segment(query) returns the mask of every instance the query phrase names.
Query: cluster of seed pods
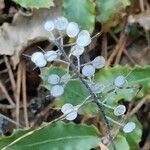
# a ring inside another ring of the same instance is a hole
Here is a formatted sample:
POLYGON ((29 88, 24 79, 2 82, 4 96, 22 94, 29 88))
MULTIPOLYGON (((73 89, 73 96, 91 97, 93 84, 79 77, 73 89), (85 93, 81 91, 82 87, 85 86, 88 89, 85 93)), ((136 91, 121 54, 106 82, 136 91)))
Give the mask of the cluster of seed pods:
MULTIPOLYGON (((78 70, 91 89, 93 93, 98 94, 104 91, 106 87, 102 84, 93 82, 92 79, 96 71, 96 69, 100 69, 104 67, 106 63, 105 58, 102 56, 98 56, 91 61, 84 64, 80 64, 80 57, 85 51, 85 47, 89 45, 91 43, 92 39, 90 36, 89 32, 86 30, 82 30, 80 31, 78 24, 74 22, 70 22, 64 17, 58 17, 57 19, 48 21, 44 24, 44 28, 48 33, 49 31, 49 40, 53 42, 61 39, 66 36, 70 38, 74 39, 75 42, 71 45, 70 50, 68 57, 70 58, 72 56, 76 58, 77 62, 77 66, 78 70), (60 36, 56 37, 55 33, 60 36)), ((61 58, 61 52, 58 48, 58 50, 52 50, 44 52, 44 51, 40 52, 36 52, 31 55, 31 60, 36 66, 37 67, 41 68, 54 61, 59 61, 61 58)), ((48 77, 47 81, 52 87, 50 92, 52 96, 57 97, 63 95, 65 90, 65 86, 67 83, 71 78, 72 77, 68 74, 62 75, 64 76, 60 76, 57 74, 50 74, 48 77)), ((77 116, 79 107, 73 105, 69 103, 67 103, 63 105, 61 109, 62 113, 66 114, 66 119, 69 120, 74 120, 77 116)), ((115 90, 123 87, 126 83, 126 77, 122 75, 119 76, 115 78, 113 83, 116 88, 115 90)), ((126 107, 123 105, 118 105, 117 107, 113 108, 113 112, 115 116, 120 116, 124 115, 126 111, 126 107)), ((133 122, 129 122, 126 124, 122 124, 124 132, 128 133, 133 131, 135 127, 135 123, 133 122)), ((104 106, 108 106, 105 103, 104 106)))

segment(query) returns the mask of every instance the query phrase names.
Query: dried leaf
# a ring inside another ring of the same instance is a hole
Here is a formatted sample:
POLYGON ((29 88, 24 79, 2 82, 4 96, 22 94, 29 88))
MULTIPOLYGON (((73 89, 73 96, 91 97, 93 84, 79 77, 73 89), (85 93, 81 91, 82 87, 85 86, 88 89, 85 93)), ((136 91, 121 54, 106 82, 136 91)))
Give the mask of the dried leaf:
POLYGON ((128 21, 130 23, 138 23, 146 30, 150 30, 150 11, 145 11, 147 12, 143 12, 137 15, 130 15, 128 21))

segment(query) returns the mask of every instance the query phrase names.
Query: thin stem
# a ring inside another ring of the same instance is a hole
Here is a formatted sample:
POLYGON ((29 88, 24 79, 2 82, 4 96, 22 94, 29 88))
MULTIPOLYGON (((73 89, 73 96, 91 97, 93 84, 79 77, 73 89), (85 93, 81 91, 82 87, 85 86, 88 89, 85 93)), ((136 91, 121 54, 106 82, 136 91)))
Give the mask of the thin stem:
POLYGON ((107 130, 109 137, 109 139, 112 145, 114 150, 116 150, 116 148, 112 138, 112 136, 110 132, 110 126, 107 118, 106 117, 105 110, 102 104, 99 100, 99 99, 96 94, 92 92, 91 88, 89 86, 84 80, 81 75, 80 72, 79 73, 76 67, 73 63, 68 57, 63 48, 63 46, 61 46, 56 40, 54 44, 58 47, 58 48, 61 52, 63 57, 64 57, 65 61, 69 62, 70 66, 74 71, 78 77, 85 86, 89 92, 92 98, 99 108, 100 111, 106 124, 108 130, 107 130))
POLYGON ((124 125, 120 123, 107 116, 106 117, 107 119, 112 122, 120 126, 122 126, 124 125))
POLYGON ((79 57, 81 56, 77 56, 78 68, 78 72, 80 72, 80 58, 79 57))

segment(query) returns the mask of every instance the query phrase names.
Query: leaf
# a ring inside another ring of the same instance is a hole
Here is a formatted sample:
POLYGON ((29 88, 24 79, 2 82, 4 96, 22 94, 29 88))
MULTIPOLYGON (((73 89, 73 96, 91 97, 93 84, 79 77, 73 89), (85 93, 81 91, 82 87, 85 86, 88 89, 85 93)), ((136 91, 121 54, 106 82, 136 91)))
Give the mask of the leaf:
POLYGON ((1 149, 11 143, 18 138, 22 136, 32 130, 28 129, 26 130, 14 130, 11 136, 4 136, 0 137, 0 149, 1 149))
POLYGON ((65 16, 70 20, 68 21, 72 21, 77 22, 82 29, 87 30, 88 30, 91 34, 94 29, 95 21, 95 4, 93 0, 75 0, 77 1, 73 0, 64 0, 63 4, 64 12, 65 16))
POLYGON ((127 74, 127 83, 130 88, 128 89, 120 89, 118 93, 115 95, 111 95, 110 98, 112 102, 112 99, 117 101, 121 99, 124 99, 128 101, 132 99, 136 94, 138 90, 137 88, 134 88, 138 85, 140 85, 142 89, 141 90, 139 95, 137 96, 143 96, 147 93, 149 89, 150 77, 150 66, 143 67, 136 66, 135 68, 131 68, 127 66, 126 67, 120 66, 115 66, 117 67, 110 68, 106 68, 102 69, 96 73, 95 77, 95 81, 100 82, 106 86, 108 88, 114 87, 113 86, 113 82, 116 77, 120 75, 124 75, 125 77, 127 74))
POLYGON ((75 105, 79 104, 80 103, 86 98, 89 96, 88 90, 86 88, 80 80, 71 80, 73 81, 69 81, 66 85, 64 94, 60 97, 59 96, 59 101, 56 102, 58 102, 57 105, 59 102, 59 106, 61 104, 67 103, 67 102, 72 104, 75 105))
POLYGON ((17 3, 23 7, 28 8, 38 8, 36 9, 41 8, 48 8, 52 6, 54 6, 53 0, 43 0, 45 1, 37 0, 12 0, 17 3))
MULTIPOLYGON (((128 143, 125 137, 124 136, 118 135, 114 141, 114 143, 116 147, 117 150, 130 150, 129 144, 128 143)), ((110 150, 114 150, 113 149, 110 145, 110 150)))
MULTIPOLYGON (((86 88, 80 80, 76 79, 73 79, 71 80, 66 84, 64 89, 65 89, 64 93, 61 97, 57 98, 59 100, 55 101, 55 102, 57 106, 57 107, 61 107, 62 105, 66 103, 70 103, 74 105, 76 105, 80 103, 89 95, 87 90, 86 88)), ((65 69, 60 67, 46 67, 41 70, 41 75, 40 75, 43 81, 43 86, 49 90, 51 89, 51 85, 48 83, 47 78, 48 80, 48 75, 55 73, 60 76, 60 77, 66 73, 67 73, 65 69)))
POLYGON ((102 22, 102 24, 105 29, 109 29, 110 27, 114 27, 118 22, 119 20, 120 22, 121 15, 125 9, 126 7, 130 5, 130 1, 128 0, 97 0, 96 3, 97 1, 98 13, 97 19, 101 24, 102 22))
POLYGON ((43 85, 46 89, 51 90, 51 86, 52 87, 48 82, 48 76, 51 74, 56 74, 61 77, 62 76, 66 73, 67 73, 65 69, 60 67, 55 67, 51 66, 53 67, 46 67, 41 69, 41 72, 40 77, 42 78, 43 84, 43 85))
POLYGON ((150 29, 150 11, 147 11, 143 12, 137 15, 130 15, 128 21, 130 24, 133 23, 139 23, 145 30, 149 31, 150 29))
POLYGON ((130 149, 133 150, 137 150, 139 146, 139 143, 141 140, 142 135, 141 124, 136 117, 134 117, 131 119, 129 120, 132 121, 136 123, 136 128, 130 133, 123 133, 124 137, 126 137, 126 139, 128 142, 130 146, 130 149))
MULTIPOLYGON (((99 143, 99 138, 100 134, 97 129, 93 126, 89 126, 81 124, 79 125, 77 125, 73 123, 66 124, 60 121, 60 122, 55 123, 51 124, 47 124, 33 131, 29 132, 25 135, 24 135, 12 143, 11 143, 5 146, 7 147, 2 147, 2 150, 28 150, 36 149, 45 150, 45 149, 58 150, 62 149, 65 150, 89 150, 89 149, 97 147, 99 143)), ((0 146, 3 141, 3 139, 0 140, 0 146)), ((8 137, 7 139, 9 142, 10 137, 8 137)))

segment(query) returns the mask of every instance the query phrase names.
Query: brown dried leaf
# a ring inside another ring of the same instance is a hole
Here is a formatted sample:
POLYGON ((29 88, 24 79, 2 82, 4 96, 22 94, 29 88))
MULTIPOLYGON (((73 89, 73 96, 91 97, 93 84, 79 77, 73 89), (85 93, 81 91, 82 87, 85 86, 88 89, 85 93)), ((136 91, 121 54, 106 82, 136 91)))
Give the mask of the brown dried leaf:
POLYGON ((137 15, 130 15, 128 19, 128 22, 131 23, 138 23, 146 30, 150 30, 150 11, 146 11, 144 12, 143 12, 137 15))
POLYGON ((0 0, 0 10, 4 8, 5 7, 4 0, 0 0))

